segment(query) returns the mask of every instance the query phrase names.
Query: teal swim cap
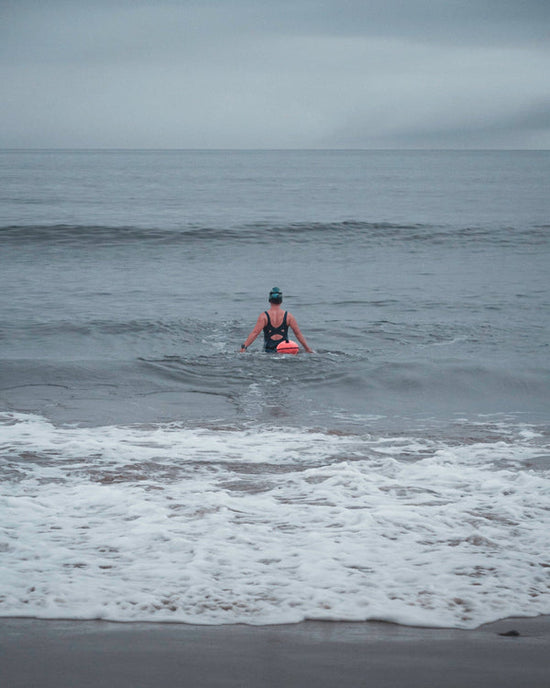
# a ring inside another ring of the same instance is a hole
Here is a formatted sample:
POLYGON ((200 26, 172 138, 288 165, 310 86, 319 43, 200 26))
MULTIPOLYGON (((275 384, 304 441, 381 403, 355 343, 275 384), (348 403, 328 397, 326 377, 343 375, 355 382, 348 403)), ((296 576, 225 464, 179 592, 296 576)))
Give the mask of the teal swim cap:
POLYGON ((273 287, 270 292, 269 295, 269 302, 271 303, 275 303, 279 304, 282 303, 283 297, 283 295, 281 289, 277 287, 273 287))

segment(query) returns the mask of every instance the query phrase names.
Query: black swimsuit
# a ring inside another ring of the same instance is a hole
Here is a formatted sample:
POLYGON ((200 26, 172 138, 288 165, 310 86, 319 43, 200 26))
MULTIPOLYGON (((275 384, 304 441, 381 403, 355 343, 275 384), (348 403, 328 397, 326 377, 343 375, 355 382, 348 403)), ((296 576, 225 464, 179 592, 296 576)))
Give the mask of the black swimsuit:
POLYGON ((288 341, 287 311, 285 311, 281 325, 278 327, 274 327, 271 322, 270 317, 267 311, 265 311, 267 318, 267 324, 263 327, 264 337, 264 350, 268 352, 275 352, 279 343, 283 341, 288 341), (281 338, 273 339, 273 335, 280 335, 281 338))

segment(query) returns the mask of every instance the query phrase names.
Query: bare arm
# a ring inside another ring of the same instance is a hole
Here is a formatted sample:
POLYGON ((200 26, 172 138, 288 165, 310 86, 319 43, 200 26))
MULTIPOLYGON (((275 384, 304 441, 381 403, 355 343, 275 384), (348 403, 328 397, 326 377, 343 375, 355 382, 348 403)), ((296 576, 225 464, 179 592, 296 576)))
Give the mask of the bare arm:
POLYGON ((258 318, 257 322, 253 329, 248 336, 240 350, 241 353, 245 351, 252 344, 263 329, 267 322, 267 318, 264 312, 258 318))
POLYGON ((301 332, 293 315, 289 313, 287 317, 287 321, 289 325, 293 331, 296 337, 306 352, 313 353, 313 351, 308 345, 305 338, 301 332))

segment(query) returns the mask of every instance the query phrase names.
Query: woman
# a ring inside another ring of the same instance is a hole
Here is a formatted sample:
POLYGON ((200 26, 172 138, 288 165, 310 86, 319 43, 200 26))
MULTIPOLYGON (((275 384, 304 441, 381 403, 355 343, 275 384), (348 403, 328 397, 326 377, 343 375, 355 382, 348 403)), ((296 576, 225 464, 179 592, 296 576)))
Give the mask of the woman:
POLYGON ((276 352, 278 345, 283 341, 288 341, 288 329, 291 328, 300 343, 306 352, 313 353, 312 349, 308 345, 298 326, 294 316, 287 311, 283 311, 281 307, 283 296, 282 291, 277 287, 273 287, 269 294, 270 309, 262 313, 258 318, 256 325, 240 348, 241 353, 246 351, 263 329, 264 335, 264 350, 268 352, 276 352))

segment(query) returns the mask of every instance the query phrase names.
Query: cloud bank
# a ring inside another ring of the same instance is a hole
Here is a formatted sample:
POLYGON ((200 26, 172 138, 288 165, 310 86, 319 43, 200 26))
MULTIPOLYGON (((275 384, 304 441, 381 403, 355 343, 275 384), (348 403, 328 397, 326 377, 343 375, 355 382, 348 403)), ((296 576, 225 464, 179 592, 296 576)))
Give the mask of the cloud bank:
POLYGON ((0 147, 265 148, 550 148, 550 44, 548 37, 550 2, 505 0, 297 0, 129 1, 107 2, 7 0, 0 8, 0 147))

